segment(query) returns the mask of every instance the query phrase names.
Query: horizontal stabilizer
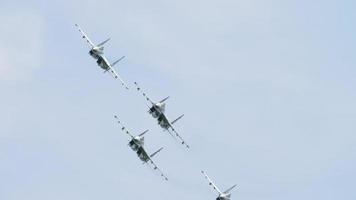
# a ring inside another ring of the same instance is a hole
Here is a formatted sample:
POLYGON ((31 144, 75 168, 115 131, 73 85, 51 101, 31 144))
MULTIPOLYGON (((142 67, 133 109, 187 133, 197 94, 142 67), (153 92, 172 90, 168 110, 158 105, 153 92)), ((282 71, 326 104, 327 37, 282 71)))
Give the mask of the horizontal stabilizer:
POLYGON ((104 44, 110 40, 110 38, 106 39, 106 40, 102 42, 97 45, 99 47, 103 46, 104 44))
POLYGON ((234 185, 225 191, 223 192, 226 194, 228 194, 231 190, 237 186, 236 184, 234 185))
POLYGON ((160 103, 162 103, 168 99, 169 97, 169 96, 160 101, 160 103))
POLYGON ((121 58, 111 64, 111 66, 113 66, 119 62, 126 57, 124 56, 121 57, 121 58))
POLYGON ((141 137, 142 136, 150 130, 145 130, 144 132, 139 135, 141 137))
POLYGON ((184 115, 184 114, 178 117, 178 118, 171 122, 171 124, 173 124, 183 117, 184 115))
POLYGON ((160 152, 163 148, 162 146, 161 148, 149 156, 152 157, 156 155, 156 154, 160 152))

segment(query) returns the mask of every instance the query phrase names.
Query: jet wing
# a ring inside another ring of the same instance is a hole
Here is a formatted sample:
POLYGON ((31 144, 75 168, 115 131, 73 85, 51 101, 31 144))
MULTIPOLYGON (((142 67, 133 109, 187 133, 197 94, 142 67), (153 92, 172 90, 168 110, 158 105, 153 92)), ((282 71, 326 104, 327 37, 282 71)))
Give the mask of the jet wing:
POLYGON ((208 176, 204 171, 201 171, 201 172, 208 181, 210 186, 211 184, 216 192, 217 191, 219 194, 219 195, 223 193, 219 190, 219 189, 208 176))
POLYGON ((189 146, 179 134, 174 128, 165 115, 166 114, 161 114, 161 116, 160 116, 162 121, 168 125, 168 127, 170 127, 173 132, 173 134, 168 128, 167 130, 170 134, 171 135, 175 138, 178 138, 180 140, 181 144, 185 145, 188 149, 189 147, 189 146))
POLYGON ((116 72, 113 68, 111 64, 108 61, 104 55, 101 56, 107 68, 108 68, 107 71, 111 71, 110 72, 115 79, 119 79, 122 85, 127 89, 129 89, 125 82, 123 80, 116 72))
POLYGON ((157 170, 164 179, 168 181, 168 179, 158 167, 154 162, 151 157, 158 153, 162 148, 156 152, 151 155, 151 156, 147 154, 147 153, 143 147, 140 147, 140 154, 142 154, 138 156, 145 158, 143 159, 148 161, 145 162, 145 163, 150 166, 155 170, 157 170))
POLYGON ((168 180, 168 179, 163 173, 151 159, 150 158, 150 163, 153 167, 153 169, 158 171, 160 173, 161 177, 163 177, 167 182, 168 180))
POLYGON ((137 82, 134 82, 134 83, 136 86, 137 91, 140 92, 141 92, 142 90, 142 95, 146 98, 147 102, 148 100, 152 105, 156 105, 155 104, 147 95, 139 86, 137 82))
POLYGON ((117 116, 115 115, 114 114, 114 118, 117 119, 118 124, 120 124, 121 128, 121 130, 131 137, 132 140, 134 137, 126 128, 121 122, 117 116))
POLYGON ((181 142, 181 144, 185 145, 189 150, 190 147, 178 133, 175 129, 172 128, 173 132, 175 133, 176 137, 178 137, 181 142))
POLYGON ((108 65, 110 69, 110 71, 114 78, 115 78, 119 79, 122 85, 127 89, 129 89, 125 82, 123 80, 115 71, 112 67, 111 65, 108 65))
POLYGON ((84 38, 88 44, 89 44, 91 48, 93 48, 96 46, 94 44, 89 38, 82 30, 78 24, 75 24, 75 25, 78 29, 82 36, 82 38, 84 38))

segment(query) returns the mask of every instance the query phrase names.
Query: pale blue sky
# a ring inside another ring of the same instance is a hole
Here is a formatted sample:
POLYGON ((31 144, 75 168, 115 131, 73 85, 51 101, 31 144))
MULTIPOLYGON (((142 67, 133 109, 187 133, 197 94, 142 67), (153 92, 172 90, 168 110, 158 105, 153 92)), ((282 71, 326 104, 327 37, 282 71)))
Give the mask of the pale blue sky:
POLYGON ((355 1, 304 1, 253 0, 249 1, 115 1, 111 0, 95 1, 4 1, 0 3, 0 86, 1 91, 0 168, 0 200, 36 200, 153 199, 215 199, 216 196, 199 171, 205 169, 220 188, 225 189, 236 183, 239 187, 233 191, 232 199, 255 200, 333 199, 354 200, 356 196, 354 189, 356 174, 356 91, 355 45, 356 5, 355 1), (112 38, 105 48, 108 59, 112 61, 122 56, 127 56, 117 70, 132 88, 134 80, 139 82, 155 101, 168 96, 167 115, 171 120, 183 113, 185 117, 176 124, 176 128, 192 147, 188 152, 160 129, 149 115, 143 98, 134 90, 126 91, 107 74, 103 74, 93 59, 89 57, 87 46, 73 25, 79 23, 93 41, 100 42, 108 37, 112 38), (153 159, 170 179, 167 183, 139 161, 127 146, 127 139, 113 119, 114 114, 118 115, 134 134, 150 128, 146 141, 147 149, 152 152, 162 146, 164 150, 153 159))

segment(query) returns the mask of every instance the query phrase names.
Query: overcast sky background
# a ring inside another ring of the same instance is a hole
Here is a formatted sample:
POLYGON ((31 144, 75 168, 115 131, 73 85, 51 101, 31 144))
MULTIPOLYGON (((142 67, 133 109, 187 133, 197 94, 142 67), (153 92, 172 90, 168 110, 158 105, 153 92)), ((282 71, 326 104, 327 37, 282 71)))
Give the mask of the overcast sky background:
POLYGON ((239 185, 232 193, 232 199, 251 200, 314 200, 355 199, 356 170, 356 61, 355 52, 356 2, 350 0, 280 1, 245 0, 197 1, 186 0, 174 1, 117 1, 111 0, 95 1, 0 1, 0 88, 1 92, 0 165, 0 200, 25 200, 170 199, 215 199, 216 195, 200 173, 203 168, 223 191, 235 183, 239 185), (160 129, 147 112, 146 102, 133 88, 133 81, 138 81, 154 101, 170 96, 166 109, 168 118, 173 119, 183 113, 185 117, 174 125, 192 148, 188 151, 160 129), (119 64, 118 71, 131 87, 129 91, 124 90, 118 81, 102 71, 87 53, 89 49, 73 25, 79 23, 94 42, 98 43, 111 36, 111 40, 105 47, 107 57, 111 62, 125 54, 126 58, 119 64), (146 129, 151 129, 146 138, 146 149, 152 153, 161 146, 165 149, 153 159, 170 180, 166 182, 157 174, 142 164, 127 146, 128 137, 122 133, 112 116, 118 115, 131 132, 137 134, 146 129))

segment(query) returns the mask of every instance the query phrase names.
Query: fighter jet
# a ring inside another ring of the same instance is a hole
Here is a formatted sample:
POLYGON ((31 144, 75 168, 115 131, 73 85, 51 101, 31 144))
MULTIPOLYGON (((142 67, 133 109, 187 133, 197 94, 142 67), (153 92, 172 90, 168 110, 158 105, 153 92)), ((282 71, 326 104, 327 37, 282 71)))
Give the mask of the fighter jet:
POLYGON ((78 24, 75 24, 81 34, 83 39, 85 39, 88 44, 90 47, 89 55, 93 57, 93 58, 97 60, 97 64, 104 70, 104 73, 109 71, 115 79, 119 79, 122 85, 127 89, 128 89, 127 85, 126 84, 122 79, 115 71, 113 68, 113 66, 122 60, 125 56, 123 56, 119 59, 116 61, 112 63, 109 62, 104 55, 104 44, 110 40, 110 38, 109 38, 102 42, 97 45, 94 44, 79 26, 78 24))
POLYGON ((143 146, 144 144, 144 136, 142 136, 150 130, 146 130, 137 136, 135 136, 131 135, 129 131, 125 128, 116 115, 113 117, 118 120, 117 122, 122 126, 121 130, 131 137, 131 139, 128 144, 128 146, 130 146, 133 151, 137 152, 139 148, 143 146))
MULTIPOLYGON (((173 127, 174 122, 175 123, 184 116, 184 114, 180 116, 176 119, 170 122, 165 115, 165 105, 166 107, 165 101, 170 97, 167 97, 160 101, 156 103, 151 100, 144 91, 142 94, 150 104, 148 112, 152 117, 157 119, 158 123, 164 130, 168 131, 169 134, 176 139, 178 138, 182 144, 189 148, 189 146, 173 127), (175 134, 171 133, 172 130, 175 134)), ((133 83, 136 85, 137 91, 141 92, 141 89, 136 82, 133 83)))
POLYGON ((121 126, 121 130, 131 137, 131 139, 128 144, 133 151, 135 151, 140 160, 145 164, 145 163, 152 166, 154 170, 158 170, 162 177, 166 180, 169 180, 157 166, 153 161, 152 158, 153 157, 163 149, 164 148, 161 148, 155 152, 150 155, 148 154, 144 148, 144 137, 143 135, 149 131, 147 130, 137 136, 133 136, 126 128, 121 122, 117 116, 115 114, 115 119, 117 119, 118 124, 122 125, 121 126))
POLYGON ((217 191, 219 195, 216 199, 217 200, 230 200, 231 196, 231 195, 230 191, 235 187, 237 186, 235 185, 234 185, 228 189, 226 191, 222 192, 221 191, 212 181, 204 171, 201 171, 201 172, 205 177, 208 181, 210 186, 211 184, 216 192, 217 191))

